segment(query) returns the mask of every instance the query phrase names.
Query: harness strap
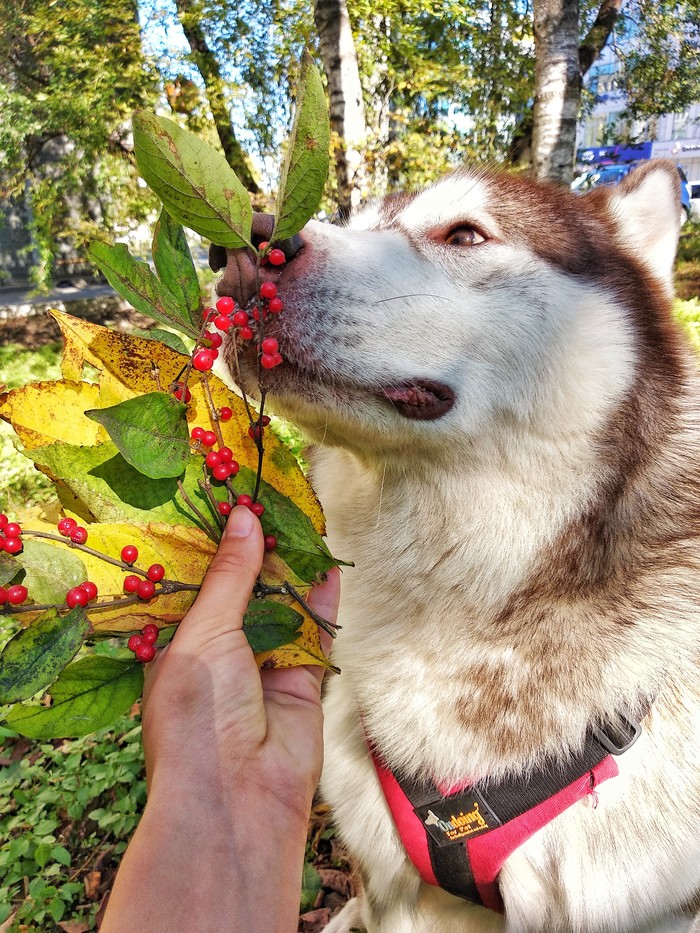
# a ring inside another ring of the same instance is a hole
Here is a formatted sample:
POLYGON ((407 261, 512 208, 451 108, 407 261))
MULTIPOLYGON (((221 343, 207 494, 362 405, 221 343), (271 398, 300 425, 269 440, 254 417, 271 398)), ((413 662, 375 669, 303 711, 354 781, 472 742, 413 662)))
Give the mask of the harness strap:
POLYGON ((426 883, 442 887, 457 896, 500 912, 504 910, 497 879, 502 865, 509 855, 536 832, 573 804, 590 794, 598 784, 619 773, 614 756, 627 750, 641 732, 639 724, 623 717, 614 727, 588 730, 583 749, 565 761, 551 760, 524 778, 440 788, 431 782, 408 779, 393 773, 370 743, 372 760, 397 829, 410 859, 426 883))

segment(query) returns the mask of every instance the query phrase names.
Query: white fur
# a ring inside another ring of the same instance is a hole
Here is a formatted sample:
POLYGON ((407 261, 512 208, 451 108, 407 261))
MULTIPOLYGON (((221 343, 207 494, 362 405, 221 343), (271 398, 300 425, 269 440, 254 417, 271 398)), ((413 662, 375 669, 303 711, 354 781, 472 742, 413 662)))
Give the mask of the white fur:
MULTIPOLYGON (((517 242, 489 205, 499 198, 498 182, 465 173, 428 189, 386 220, 379 205, 345 231, 313 223, 305 231, 307 258, 285 272, 286 334, 306 381, 271 385, 277 406, 324 446, 315 460, 314 479, 326 511, 331 551, 356 563, 344 572, 340 634, 332 656, 343 672, 329 682, 326 703, 326 763, 322 787, 365 880, 367 897, 352 902, 328 927, 329 933, 346 933, 362 922, 371 933, 556 933, 657 933, 690 929, 682 908, 700 893, 700 695, 677 686, 697 682, 700 621, 697 580, 688 585, 700 564, 649 572, 648 592, 622 593, 617 607, 562 594, 538 628, 529 616, 506 632, 495 622, 511 598, 528 584, 544 555, 595 499, 609 475, 598 439, 625 403, 641 364, 629 309, 592 277, 573 276, 537 255, 536 243, 517 242), (581 801, 535 835, 506 861, 500 877, 506 919, 421 883, 398 838, 367 752, 363 728, 394 769, 448 783, 522 770, 579 741, 592 717, 634 701, 642 689, 658 695, 641 740, 620 762, 621 775, 600 786, 598 808, 581 801), (418 379, 439 381, 453 388, 457 401, 447 415, 432 421, 406 420, 382 398, 382 388, 418 379), (451 250, 434 231, 468 221, 485 234, 487 243, 451 250), (493 708, 484 697, 496 685, 504 704, 493 708), (631 613, 636 625, 615 624, 617 610, 631 613), (533 731, 526 711, 533 702, 539 719, 533 731)), ((673 214, 668 171, 647 178, 636 191, 616 194, 611 208, 622 248, 639 255, 658 279, 669 280, 673 214)), ((678 451, 659 451, 659 472, 678 475, 679 451, 700 445, 696 406, 690 406, 679 430, 678 451)))

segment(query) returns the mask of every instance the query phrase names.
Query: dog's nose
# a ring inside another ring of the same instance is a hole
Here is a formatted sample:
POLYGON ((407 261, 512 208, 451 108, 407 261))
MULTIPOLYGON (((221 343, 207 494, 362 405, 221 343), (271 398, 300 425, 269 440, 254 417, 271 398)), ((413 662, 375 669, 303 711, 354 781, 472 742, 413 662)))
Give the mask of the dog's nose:
MULTIPOLYGON (((246 247, 231 249, 212 244, 209 251, 209 267, 215 272, 226 270, 216 287, 217 294, 232 297, 244 308, 251 298, 255 296, 258 278, 256 257, 252 250, 246 247)), ((275 219, 273 215, 262 213, 253 213, 250 242, 257 248, 262 243, 270 240, 273 232, 275 219)), ((289 238, 274 243, 275 247, 282 250, 288 263, 301 251, 303 243, 302 238, 297 234, 289 238)))

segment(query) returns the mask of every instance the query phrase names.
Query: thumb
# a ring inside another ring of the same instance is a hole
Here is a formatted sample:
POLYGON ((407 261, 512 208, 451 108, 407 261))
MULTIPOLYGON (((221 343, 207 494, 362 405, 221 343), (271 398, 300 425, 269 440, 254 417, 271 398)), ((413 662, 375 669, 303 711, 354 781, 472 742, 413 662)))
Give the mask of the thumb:
POLYGON ((262 564, 264 549, 262 529, 258 520, 246 506, 236 506, 229 515, 218 550, 210 565, 198 596, 180 626, 190 631, 201 625, 206 625, 208 635, 213 635, 222 630, 229 632, 241 628, 245 611, 262 564))

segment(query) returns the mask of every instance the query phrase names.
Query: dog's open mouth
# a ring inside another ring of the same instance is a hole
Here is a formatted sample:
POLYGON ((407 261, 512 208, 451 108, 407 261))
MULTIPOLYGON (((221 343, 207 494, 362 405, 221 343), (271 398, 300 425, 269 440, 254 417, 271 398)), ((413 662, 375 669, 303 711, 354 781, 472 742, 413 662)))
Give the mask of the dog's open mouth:
POLYGON ((390 401, 398 413, 407 418, 418 420, 433 420, 443 416, 450 410, 454 403, 455 397, 451 389, 442 383, 425 380, 413 382, 383 389, 381 394, 390 401))

